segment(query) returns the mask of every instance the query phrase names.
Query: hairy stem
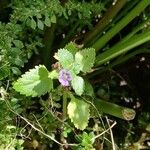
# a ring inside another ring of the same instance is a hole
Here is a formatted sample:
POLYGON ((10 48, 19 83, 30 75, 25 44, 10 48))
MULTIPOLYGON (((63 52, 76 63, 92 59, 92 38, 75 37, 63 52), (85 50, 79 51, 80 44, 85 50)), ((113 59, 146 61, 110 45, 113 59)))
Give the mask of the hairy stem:
POLYGON ((67 93, 68 92, 64 91, 63 96, 63 121, 65 121, 67 117, 67 93))

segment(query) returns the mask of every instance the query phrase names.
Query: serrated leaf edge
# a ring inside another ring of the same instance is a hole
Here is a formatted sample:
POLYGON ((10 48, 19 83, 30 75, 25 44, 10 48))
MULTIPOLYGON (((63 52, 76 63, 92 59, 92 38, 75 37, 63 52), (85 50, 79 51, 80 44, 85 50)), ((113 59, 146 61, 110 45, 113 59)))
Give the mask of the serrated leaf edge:
MULTIPOLYGON (((77 125, 79 124, 74 123, 73 119, 69 117, 72 123, 73 123, 76 128, 82 130, 83 131, 88 125, 90 117, 90 109, 88 107, 87 111, 88 115, 88 118, 86 126, 83 128, 81 128, 77 125)), ((67 115, 69 116, 69 114, 67 115)), ((69 107, 69 104, 68 105, 69 107)), ((89 105, 89 107, 90 107, 90 106, 89 105)))
POLYGON ((33 70, 38 68, 43 67, 46 69, 47 68, 43 65, 40 65, 36 66, 34 68, 30 69, 27 71, 22 75, 20 76, 22 77, 18 78, 15 82, 13 82, 12 86, 13 84, 13 89, 14 89, 21 94, 27 96, 35 97, 39 97, 47 93, 48 91, 43 92, 41 95, 37 95, 37 94, 32 95, 29 93, 25 93, 22 91, 18 90, 14 88, 15 83, 17 83, 20 79, 25 77, 26 75, 27 74, 31 72, 33 70))

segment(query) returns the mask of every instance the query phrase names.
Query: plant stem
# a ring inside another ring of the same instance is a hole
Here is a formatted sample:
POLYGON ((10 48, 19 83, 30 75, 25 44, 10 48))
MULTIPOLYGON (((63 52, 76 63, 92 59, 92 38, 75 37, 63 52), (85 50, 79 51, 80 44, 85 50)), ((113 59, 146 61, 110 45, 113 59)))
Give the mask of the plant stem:
POLYGON ((129 1, 126 6, 125 6, 121 12, 122 13, 120 13, 114 18, 112 23, 119 22, 117 21, 121 20, 121 18, 123 18, 130 10, 131 12, 131 8, 132 10, 140 0, 135 0, 133 1, 129 1))
POLYGON ((50 27, 48 27, 45 29, 43 42, 44 46, 42 54, 43 59, 42 57, 44 65, 48 68, 50 68, 50 64, 51 64, 50 60, 50 56, 54 54, 51 54, 53 42, 55 37, 55 32, 56 24, 52 24, 52 26, 50 27))
POLYGON ((67 117, 67 92, 65 90, 63 93, 63 121, 65 121, 67 117))
POLYGON ((124 62, 125 62, 131 58, 132 58, 137 55, 143 53, 150 53, 150 50, 148 49, 139 49, 135 51, 126 55, 119 58, 113 62, 112 63, 109 67, 109 68, 113 68, 113 67, 118 65, 124 62))
POLYGON ((114 61, 110 64, 108 66, 100 67, 97 71, 93 72, 90 74, 88 76, 89 80, 91 78, 93 78, 98 75, 104 73, 104 72, 109 70, 116 66, 121 64, 132 58, 137 55, 143 53, 150 53, 150 50, 148 49, 139 49, 135 51, 124 56, 119 57, 118 59, 114 61))
POLYGON ((85 45, 89 42, 103 30, 111 21, 116 15, 125 4, 127 1, 128 0, 120 0, 116 2, 116 4, 111 6, 106 12, 102 18, 101 20, 100 18, 100 20, 94 28, 93 30, 92 30, 88 33, 86 35, 83 41, 84 46, 85 45))
MULTIPOLYGON (((127 41, 131 39, 130 38, 134 36, 136 33, 144 28, 144 26, 146 26, 150 23, 150 19, 148 19, 146 20, 136 27, 135 27, 133 31, 123 38, 118 44, 114 45, 114 47, 109 49, 112 51, 112 49, 116 49, 115 48, 119 50, 118 46, 119 48, 120 46, 118 45, 123 45, 121 44, 127 41)), ((143 53, 149 53, 148 49, 140 49, 136 51, 135 51, 130 54, 126 55, 128 56, 123 56, 122 58, 122 55, 120 60, 120 57, 116 60, 115 61, 112 65, 111 63, 108 68, 107 69, 106 66, 104 70, 103 68, 103 71, 101 70, 100 72, 102 71, 102 72, 109 69, 110 68, 114 67, 114 66, 126 61, 127 60, 138 54, 143 53)), ((128 45, 127 42, 126 44, 128 45)))
POLYGON ((91 40, 86 46, 88 47, 89 46, 90 47, 101 37, 104 32, 106 32, 111 28, 120 20, 138 3, 139 0, 133 0, 135 1, 131 1, 126 4, 125 7, 122 8, 121 11, 120 10, 118 14, 117 12, 117 16, 116 14, 114 18, 113 17, 111 23, 106 26, 103 30, 103 32, 99 32, 97 36, 96 36, 92 39, 91 40))
POLYGON ((128 24, 137 16, 150 4, 150 0, 143 0, 139 2, 130 12, 111 29, 103 36, 94 43, 92 47, 96 49, 96 51, 98 51, 113 37, 128 24))
POLYGON ((133 29, 133 31, 132 31, 120 41, 122 43, 128 40, 133 36, 139 31, 143 29, 144 29, 144 27, 149 25, 150 23, 150 18, 148 18, 148 19, 144 21, 133 29))
POLYGON ((113 103, 107 102, 103 100, 95 99, 97 100, 94 100, 95 105, 99 111, 113 116, 126 120, 130 120, 134 119, 136 113, 135 112, 133 109, 128 108, 117 105, 113 103))
POLYGON ((133 48, 134 48, 148 41, 150 41, 150 31, 149 31, 142 33, 138 35, 136 35, 131 38, 125 42, 121 43, 121 44, 119 43, 110 49, 97 56, 95 65, 98 66, 118 56, 121 54, 122 54, 132 49, 133 48))

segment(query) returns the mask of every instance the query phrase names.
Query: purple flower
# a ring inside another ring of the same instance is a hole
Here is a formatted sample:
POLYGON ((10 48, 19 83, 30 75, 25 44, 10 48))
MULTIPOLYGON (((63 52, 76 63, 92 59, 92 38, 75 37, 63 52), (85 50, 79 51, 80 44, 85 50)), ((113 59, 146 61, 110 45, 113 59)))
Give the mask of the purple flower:
POLYGON ((65 87, 70 85, 70 81, 72 80, 72 76, 71 75, 67 70, 63 69, 61 71, 60 69, 59 76, 59 81, 61 84, 61 85, 65 87))

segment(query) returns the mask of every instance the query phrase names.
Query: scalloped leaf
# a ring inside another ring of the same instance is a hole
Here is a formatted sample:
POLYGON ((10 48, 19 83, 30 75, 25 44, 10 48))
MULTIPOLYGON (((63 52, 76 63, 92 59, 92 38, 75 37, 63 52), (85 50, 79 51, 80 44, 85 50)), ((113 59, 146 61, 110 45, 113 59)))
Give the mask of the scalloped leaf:
POLYGON ((55 57, 58 61, 59 59, 59 61, 63 68, 68 69, 66 70, 70 70, 73 66, 74 60, 74 58, 71 52, 70 52, 66 49, 59 49, 55 57))
POLYGON ((89 104, 88 104, 82 100, 73 98, 69 103, 67 109, 68 109, 68 113, 69 117, 71 120, 71 121, 77 129, 84 130, 88 125, 88 121, 90 117, 90 113, 89 104))
POLYGON ((81 71, 83 71, 85 73, 89 71, 90 71, 94 64, 95 60, 96 52, 95 54, 95 49, 93 48, 85 48, 87 49, 83 49, 83 50, 76 53, 75 56, 75 63, 79 65, 80 67, 81 65, 81 71))
POLYGON ((84 90, 84 82, 83 78, 79 76, 75 76, 71 82, 73 88, 76 94, 80 96, 81 95, 83 94, 84 90))
POLYGON ((79 74, 81 70, 81 66, 79 64, 73 63, 72 66, 73 67, 69 70, 73 78, 78 74, 79 74))
POLYGON ((76 54, 77 51, 78 53, 78 49, 77 44, 73 43, 75 42, 71 42, 69 43, 65 46, 65 50, 66 49, 74 55, 76 54))
POLYGON ((40 65, 38 66, 37 66, 33 69, 29 70, 29 72, 27 72, 23 75, 13 84, 13 88, 18 92, 27 96, 31 96, 33 97, 40 96, 46 93, 47 92, 48 92, 53 88, 53 84, 52 80, 48 75, 49 72, 48 71, 45 67, 46 66, 40 65))

